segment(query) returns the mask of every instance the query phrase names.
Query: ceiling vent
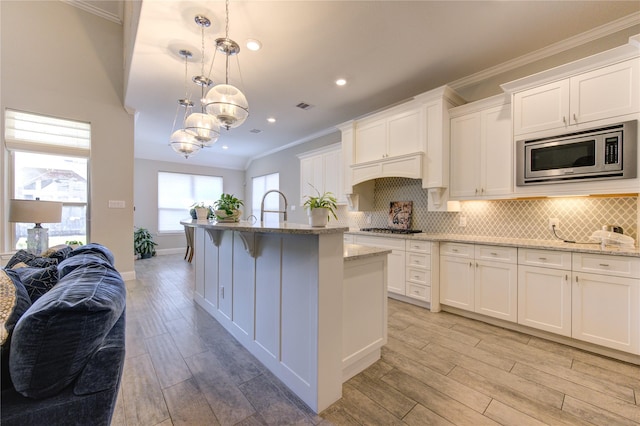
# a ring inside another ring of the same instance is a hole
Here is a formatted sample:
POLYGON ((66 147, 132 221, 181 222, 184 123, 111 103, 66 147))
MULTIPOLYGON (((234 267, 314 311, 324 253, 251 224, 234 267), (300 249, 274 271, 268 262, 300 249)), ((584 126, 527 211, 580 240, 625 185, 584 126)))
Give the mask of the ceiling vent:
POLYGON ((257 134, 262 132, 262 130, 258 129, 254 129, 250 130, 250 134, 251 133, 257 134))
POLYGON ((303 110, 308 110, 312 108, 313 106, 304 102, 300 102, 300 103, 295 106, 303 110))

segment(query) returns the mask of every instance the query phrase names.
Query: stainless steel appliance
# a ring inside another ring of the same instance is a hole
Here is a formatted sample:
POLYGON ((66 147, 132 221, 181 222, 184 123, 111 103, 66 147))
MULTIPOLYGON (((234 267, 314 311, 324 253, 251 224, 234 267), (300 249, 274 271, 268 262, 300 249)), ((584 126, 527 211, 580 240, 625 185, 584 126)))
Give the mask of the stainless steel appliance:
POLYGON ((636 178, 637 174, 637 121, 634 120, 615 125, 567 134, 561 136, 517 141, 516 152, 516 182, 518 186, 591 180, 636 178))
POLYGON ((408 229, 388 228, 378 228, 372 227, 374 228, 361 228, 360 231, 368 232, 381 233, 406 234, 420 233, 423 231, 419 230, 408 229))

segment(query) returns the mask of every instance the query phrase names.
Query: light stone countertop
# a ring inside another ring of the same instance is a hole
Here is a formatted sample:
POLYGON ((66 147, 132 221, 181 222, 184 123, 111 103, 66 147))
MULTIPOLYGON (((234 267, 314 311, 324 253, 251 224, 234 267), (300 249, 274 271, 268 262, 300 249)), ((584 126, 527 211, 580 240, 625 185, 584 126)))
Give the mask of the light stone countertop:
POLYGON ((354 244, 344 244, 344 261, 350 261, 370 257, 389 254, 393 250, 374 247, 366 246, 354 244))
POLYGON ((347 234, 373 236, 406 239, 413 239, 430 241, 468 243, 525 248, 530 248, 556 250, 586 253, 616 255, 623 256, 640 257, 640 250, 637 246, 637 241, 635 248, 622 248, 608 245, 603 250, 599 243, 586 244, 574 243, 566 243, 560 240, 544 240, 481 236, 454 234, 431 234, 427 233, 407 234, 391 234, 350 230, 347 234))
POLYGON ((345 226, 328 225, 325 227, 312 227, 309 225, 296 223, 271 221, 257 222, 246 221, 232 222, 226 223, 207 220, 199 220, 187 219, 180 222, 182 225, 215 230, 232 230, 241 232, 268 233, 301 234, 312 235, 339 233, 347 232, 349 228, 345 226))

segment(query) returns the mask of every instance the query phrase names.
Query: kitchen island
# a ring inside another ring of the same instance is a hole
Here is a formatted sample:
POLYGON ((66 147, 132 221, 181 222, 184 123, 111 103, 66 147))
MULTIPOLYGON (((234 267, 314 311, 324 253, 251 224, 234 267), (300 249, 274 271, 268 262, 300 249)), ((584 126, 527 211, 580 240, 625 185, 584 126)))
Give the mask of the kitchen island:
POLYGON ((386 251, 343 246, 343 234, 349 228, 336 226, 320 228, 288 223, 224 223, 191 220, 180 223, 195 228, 195 301, 208 312, 265 366, 317 413, 341 398, 342 382, 379 359, 380 348, 386 341, 386 251))

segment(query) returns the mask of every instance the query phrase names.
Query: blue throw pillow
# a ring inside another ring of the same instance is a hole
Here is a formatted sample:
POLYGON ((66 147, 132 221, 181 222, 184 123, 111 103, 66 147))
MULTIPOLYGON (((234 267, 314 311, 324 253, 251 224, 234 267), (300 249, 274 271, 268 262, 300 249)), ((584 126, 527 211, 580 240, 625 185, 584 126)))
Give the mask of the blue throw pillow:
POLYGON ((31 304, 27 291, 20 281, 18 274, 14 271, 10 270, 0 270, 0 326, 2 330, 0 354, 0 371, 1 385, 2 389, 12 386, 9 371, 9 365, 10 347, 14 328, 17 322, 29 308, 31 304))
POLYGON ((40 257, 32 254, 26 251, 21 249, 16 252, 7 263, 5 267, 9 269, 21 262, 33 267, 38 267, 42 268, 58 264, 58 260, 54 258, 40 257))
POLYGON ((15 270, 19 276, 22 283, 26 289, 32 303, 54 287, 58 281, 58 268, 55 266, 48 266, 50 267, 43 268, 27 267, 19 268, 15 270))
POLYGON ((113 268, 101 263, 93 262, 82 267, 76 268, 60 279, 56 286, 37 300, 18 322, 14 330, 10 351, 10 372, 15 390, 25 396, 35 398, 44 398, 54 395, 73 382, 82 371, 89 360, 101 345, 105 338, 125 309, 126 291, 124 283, 119 273, 113 268))
POLYGON ((98 255, 102 257, 106 260, 113 266, 115 262, 114 256, 112 252, 106 247, 100 244, 96 243, 89 243, 78 248, 72 251, 69 255, 69 257, 90 253, 98 255))

